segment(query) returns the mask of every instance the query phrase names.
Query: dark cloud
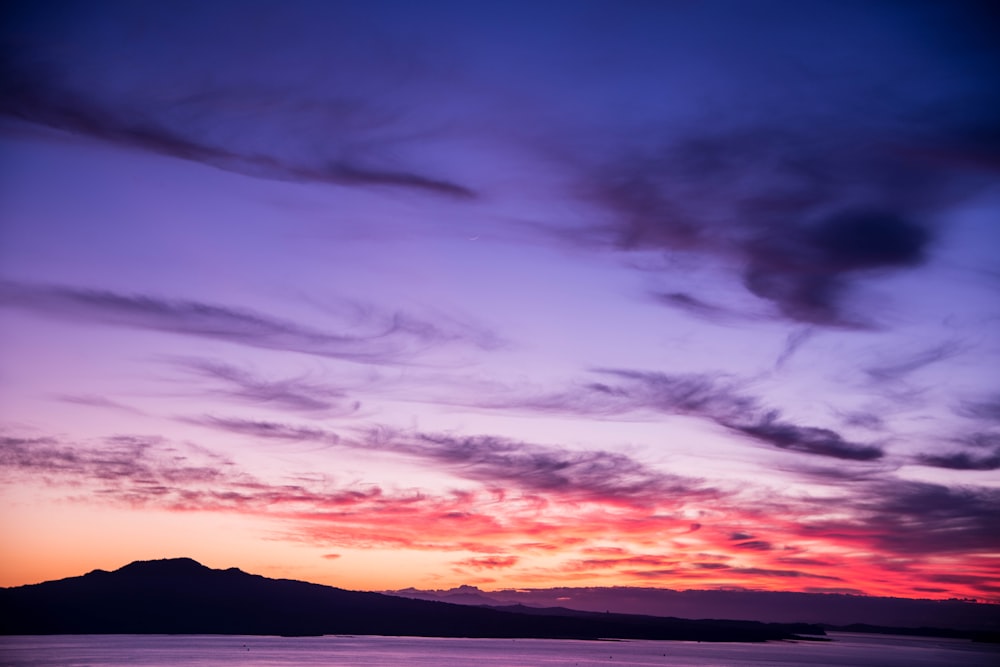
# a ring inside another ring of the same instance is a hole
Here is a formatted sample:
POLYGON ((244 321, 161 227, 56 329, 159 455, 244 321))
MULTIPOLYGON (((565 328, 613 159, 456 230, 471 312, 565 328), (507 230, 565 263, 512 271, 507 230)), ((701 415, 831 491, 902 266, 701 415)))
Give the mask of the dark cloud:
MULTIPOLYGON (((723 134, 676 140, 657 152, 619 162, 596 176, 588 191, 617 216, 606 231, 610 241, 623 250, 661 250, 671 253, 708 255, 739 269, 745 289, 775 306, 779 317, 820 326, 856 327, 869 325, 861 313, 852 312, 849 297, 853 283, 875 274, 918 266, 926 261, 933 239, 932 230, 917 216, 943 192, 933 171, 887 154, 872 153, 850 141, 838 147, 829 139, 805 131, 752 128, 723 134)), ((706 303, 680 292, 667 292, 666 302, 703 315, 716 314, 706 303)))
POLYGON ((663 254, 663 302, 704 317, 717 315, 703 300, 690 296, 691 274, 668 270, 679 265, 714 266, 768 306, 775 318, 825 327, 855 328, 879 325, 876 304, 858 298, 864 286, 883 276, 924 266, 946 232, 947 214, 991 186, 1000 157, 1000 122, 991 110, 999 105, 1000 50, 995 47, 995 14, 971 8, 977 3, 887 3, 875 8, 828 3, 810 7, 808 20, 791 5, 782 8, 782 20, 758 24, 762 16, 740 15, 738 36, 712 56, 737 59, 719 76, 727 88, 695 96, 690 116, 656 118, 597 143, 591 135, 565 136, 567 167, 578 169, 581 199, 600 208, 606 217, 582 236, 588 245, 663 254), (802 33, 818 41, 804 49, 802 33))
POLYGON ((215 458, 199 463, 190 463, 190 455, 180 453, 164 445, 162 439, 142 436, 113 436, 94 444, 65 443, 53 438, 26 439, 10 437, 0 438, 0 468, 7 474, 28 474, 36 478, 47 479, 66 476, 75 479, 94 480, 110 491, 120 494, 122 498, 159 497, 179 486, 226 481, 225 462, 215 458))
POLYGON ((828 429, 802 426, 779 420, 777 413, 768 413, 754 423, 729 425, 734 430, 782 449, 849 460, 862 461, 878 460, 884 456, 882 449, 873 445, 865 445, 846 441, 836 432, 828 429))
POLYGON ((528 491, 543 491, 601 501, 639 503, 662 502, 670 498, 715 497, 719 493, 698 480, 659 471, 623 454, 597 450, 579 451, 488 436, 461 437, 442 434, 402 433, 377 428, 361 439, 343 438, 327 430, 267 421, 203 416, 183 418, 186 422, 241 435, 274 440, 305 441, 356 449, 375 450, 403 455, 442 465, 458 477, 496 485, 511 484, 528 491))
POLYGON ((716 304, 711 303, 685 292, 664 292, 653 295, 657 302, 683 311, 705 320, 718 323, 726 323, 740 321, 748 321, 754 319, 750 316, 716 304))
POLYGON ((740 385, 730 379, 708 375, 676 375, 635 371, 607 370, 601 372, 625 381, 616 385, 590 385, 594 394, 583 403, 589 404, 596 395, 604 396, 621 411, 648 409, 671 414, 681 414, 702 417, 713 421, 735 432, 785 450, 855 461, 874 461, 885 455, 879 446, 848 442, 838 433, 830 429, 799 425, 782 418, 779 411, 766 409, 757 399, 744 392, 740 385))
MULTIPOLYGON (((374 99, 367 99, 361 89, 319 92, 268 82, 266 74, 241 84, 220 84, 198 75, 193 58, 225 59, 215 43, 174 32, 174 38, 188 41, 172 45, 177 67, 160 80, 154 80, 152 70, 157 66, 141 48, 128 53, 139 26, 129 27, 128 10, 119 15, 98 9, 86 18, 104 22, 104 30, 119 33, 119 39, 105 39, 102 48, 79 54, 78 63, 67 53, 82 48, 87 19, 70 24, 61 44, 53 43, 51 32, 59 29, 48 16, 49 25, 41 29, 30 20, 10 22, 21 32, 5 32, 0 70, 0 115, 127 147, 198 163, 259 178, 360 187, 378 187, 460 199, 474 199, 477 193, 468 186, 402 166, 391 148, 405 132, 396 114, 386 112, 374 99), (148 78, 134 80, 127 91, 91 79, 85 63, 96 58, 105 72, 114 72, 115 63, 133 59, 144 67, 148 78)), ((157 20, 135 15, 136 22, 157 20)), ((261 54, 243 53, 248 61, 261 54)), ((212 11, 201 16, 211 21, 212 11)))
POLYGON ((745 568, 731 568, 726 572, 768 577, 793 578, 803 577, 827 580, 842 581, 841 577, 822 575, 794 570, 784 570, 753 567, 747 567, 745 568))
POLYGON ((443 464, 459 476, 480 481, 513 483, 526 490, 551 492, 605 501, 662 502, 671 498, 712 497, 717 493, 693 479, 667 474, 649 467, 623 454, 603 451, 575 451, 492 437, 459 437, 448 435, 421 434, 414 437, 394 439, 379 445, 399 452, 417 456, 443 464))
POLYGON ((322 518, 322 512, 349 506, 413 501, 404 496, 389 498, 377 487, 332 489, 323 477, 308 484, 278 484, 264 482, 240 470, 229 460, 209 450, 191 445, 177 445, 156 437, 122 435, 91 441, 66 442, 55 438, 32 438, 0 437, 0 476, 6 479, 20 477, 87 491, 88 499, 127 504, 131 507, 146 506, 180 510, 219 511, 251 511, 278 514, 291 508, 311 508, 313 519, 322 518))
POLYGON ((784 316, 792 320, 825 326, 861 326, 866 323, 845 308, 846 293, 854 276, 863 271, 898 269, 918 265, 924 261, 931 235, 925 227, 892 213, 864 209, 841 212, 821 220, 805 229, 770 230, 743 246, 747 263, 744 275, 744 284, 750 292, 775 304, 784 316))
POLYGON ((859 544, 890 553, 915 557, 930 554, 957 553, 994 553, 1000 546, 1000 535, 996 530, 996 517, 1000 515, 1000 490, 986 487, 951 487, 935 484, 895 479, 882 479, 854 488, 854 495, 840 501, 856 518, 849 520, 833 520, 802 524, 799 529, 801 536, 827 539, 835 542, 859 544))
POLYGON ((759 409, 756 399, 746 394, 738 382, 729 377, 709 374, 673 374, 615 369, 597 369, 599 373, 620 382, 615 385, 593 384, 588 387, 593 395, 606 397, 621 410, 650 409, 659 412, 706 417, 721 422, 737 421, 743 416, 759 409))
POLYGON ((533 412, 574 414, 590 416, 606 416, 649 413, 692 416, 713 422, 743 436, 785 450, 846 460, 875 461, 885 456, 882 448, 876 445, 851 442, 832 429, 797 424, 783 417, 779 410, 769 408, 746 390, 745 384, 722 374, 675 374, 617 369, 595 369, 605 380, 582 384, 566 392, 480 400, 479 407, 529 410, 533 412))
POLYGON ((256 348, 289 351, 318 356, 368 363, 404 363, 429 346, 444 343, 469 342, 481 347, 493 346, 496 342, 492 336, 446 320, 443 327, 399 313, 375 318, 359 327, 364 332, 335 334, 250 310, 193 301, 62 286, 32 285, 7 281, 0 283, 0 307, 15 308, 43 315, 74 321, 118 326, 213 339, 256 348))
POLYGON ((758 551, 769 551, 773 549, 773 547, 770 542, 759 540, 747 540, 749 541, 739 542, 733 545, 735 548, 758 551))
POLYGON ((897 382, 929 365, 951 358, 961 353, 964 347, 954 342, 947 342, 928 349, 913 353, 867 369, 866 372, 870 379, 877 382, 897 382))
POLYGON ((923 465, 954 470, 987 471, 1000 469, 1000 433, 974 433, 958 442, 968 448, 963 451, 954 451, 943 454, 922 454, 917 456, 917 462, 923 465))
POLYGON ((873 461, 841 459, 835 459, 822 466, 814 462, 806 463, 799 461, 794 461, 780 467, 780 469, 791 473, 814 482, 833 485, 848 484, 857 484, 882 480, 889 474, 900 467, 898 463, 888 462, 883 458, 877 464, 873 461))
POLYGON ((332 445, 342 441, 339 436, 327 430, 318 428, 293 425, 269 421, 234 418, 226 418, 209 415, 198 417, 186 417, 183 421, 205 427, 251 437, 265 439, 292 441, 307 441, 332 445))
POLYGON ((339 415, 355 414, 360 407, 360 402, 347 400, 343 391, 328 385, 311 381, 306 378, 291 378, 279 380, 265 380, 233 365, 222 362, 191 358, 173 360, 178 366, 222 387, 211 391, 243 402, 264 407, 272 406, 279 409, 303 412, 321 412, 328 416, 332 413, 339 415))
POLYGON ((957 409, 958 414, 969 418, 995 422, 1000 422, 1000 394, 980 400, 972 400, 963 402, 957 409))
POLYGON ((882 416, 873 411, 855 410, 840 415, 846 425, 863 428, 871 430, 880 430, 884 428, 884 420, 882 416))

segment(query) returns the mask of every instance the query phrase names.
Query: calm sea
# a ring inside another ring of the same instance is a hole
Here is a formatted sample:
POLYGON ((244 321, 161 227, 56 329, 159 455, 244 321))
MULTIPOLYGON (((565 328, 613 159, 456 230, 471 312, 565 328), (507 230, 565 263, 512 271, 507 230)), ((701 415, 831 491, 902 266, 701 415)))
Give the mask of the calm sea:
POLYGON ((927 667, 932 666, 967 667, 1000 665, 1000 647, 974 644, 966 641, 837 633, 830 635, 831 642, 786 642, 762 644, 719 644, 686 642, 622 641, 514 640, 334 636, 307 638, 232 636, 170 636, 148 635, 0 637, 0 665, 15 667, 99 667, 118 666, 153 667, 212 667, 232 664, 247 667, 333 666, 344 667, 409 665, 414 666, 594 667, 615 665, 644 666, 836 666, 927 667))

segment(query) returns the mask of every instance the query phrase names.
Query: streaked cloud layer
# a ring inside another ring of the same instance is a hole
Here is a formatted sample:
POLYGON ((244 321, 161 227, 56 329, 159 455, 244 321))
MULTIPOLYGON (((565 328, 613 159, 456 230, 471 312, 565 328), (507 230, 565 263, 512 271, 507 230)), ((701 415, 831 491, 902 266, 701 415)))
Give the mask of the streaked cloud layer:
POLYGON ((504 3, 16 3, 4 12, 0 77, 0 437, 3 521, 15 538, 4 550, 4 586, 113 566, 82 548, 75 526, 83 515, 134 517, 169 536, 176 554, 151 553, 121 524, 95 525, 122 560, 173 555, 353 588, 623 586, 821 591, 999 600, 1000 430, 997 405, 998 248, 1000 52, 986 27, 991 10, 979 3, 794 2, 616 3, 504 3), (42 545, 76 557, 32 559, 42 545))

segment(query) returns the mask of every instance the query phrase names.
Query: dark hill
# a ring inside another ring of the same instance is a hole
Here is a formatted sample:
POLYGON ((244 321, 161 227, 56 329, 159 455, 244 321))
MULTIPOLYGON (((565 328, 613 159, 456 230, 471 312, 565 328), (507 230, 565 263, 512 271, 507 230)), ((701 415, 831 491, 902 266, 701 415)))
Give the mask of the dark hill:
POLYGON ((761 641, 796 638, 797 633, 823 635, 818 626, 730 621, 697 621, 617 614, 593 614, 581 617, 559 614, 529 614, 394 597, 375 593, 357 592, 291 580, 265 578, 236 569, 212 570, 188 558, 135 562, 111 573, 98 569, 83 576, 0 590, 0 634, 204 634, 305 635, 337 634, 516 638, 627 638, 714 641, 761 641))

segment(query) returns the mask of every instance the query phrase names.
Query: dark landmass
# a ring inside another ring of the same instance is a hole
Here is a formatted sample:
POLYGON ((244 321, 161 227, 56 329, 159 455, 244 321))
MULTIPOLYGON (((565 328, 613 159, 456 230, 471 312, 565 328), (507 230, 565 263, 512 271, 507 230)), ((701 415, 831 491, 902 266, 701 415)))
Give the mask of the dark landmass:
POLYGON ((498 607, 517 605, 540 608, 561 607, 583 611, 621 613, 692 618, 728 618, 782 623, 801 622, 823 625, 827 628, 853 632, 873 632, 857 628, 886 628, 886 634, 919 634, 923 636, 958 637, 1000 635, 1000 605, 963 600, 939 600, 892 598, 835 593, 768 592, 735 590, 683 590, 604 587, 482 591, 470 585, 448 590, 424 591, 411 588, 388 593, 410 598, 443 601, 458 604, 498 607))
POLYGON ((819 625, 762 623, 753 621, 689 620, 638 615, 585 613, 568 610, 491 609, 396 597, 377 593, 356 592, 310 583, 252 575, 236 569, 212 570, 189 558, 135 562, 111 573, 98 569, 83 576, 0 590, 0 634, 224 634, 304 636, 333 634, 502 638, 636 639, 757 642, 775 640, 818 638, 826 633, 819 625))
POLYGON ((919 627, 901 627, 864 624, 859 623, 845 626, 835 626, 824 624, 825 629, 835 632, 844 632, 868 634, 880 634, 904 636, 935 637, 955 639, 966 639, 977 642, 992 643, 1000 644, 1000 632, 994 631, 982 631, 923 626, 919 627))

